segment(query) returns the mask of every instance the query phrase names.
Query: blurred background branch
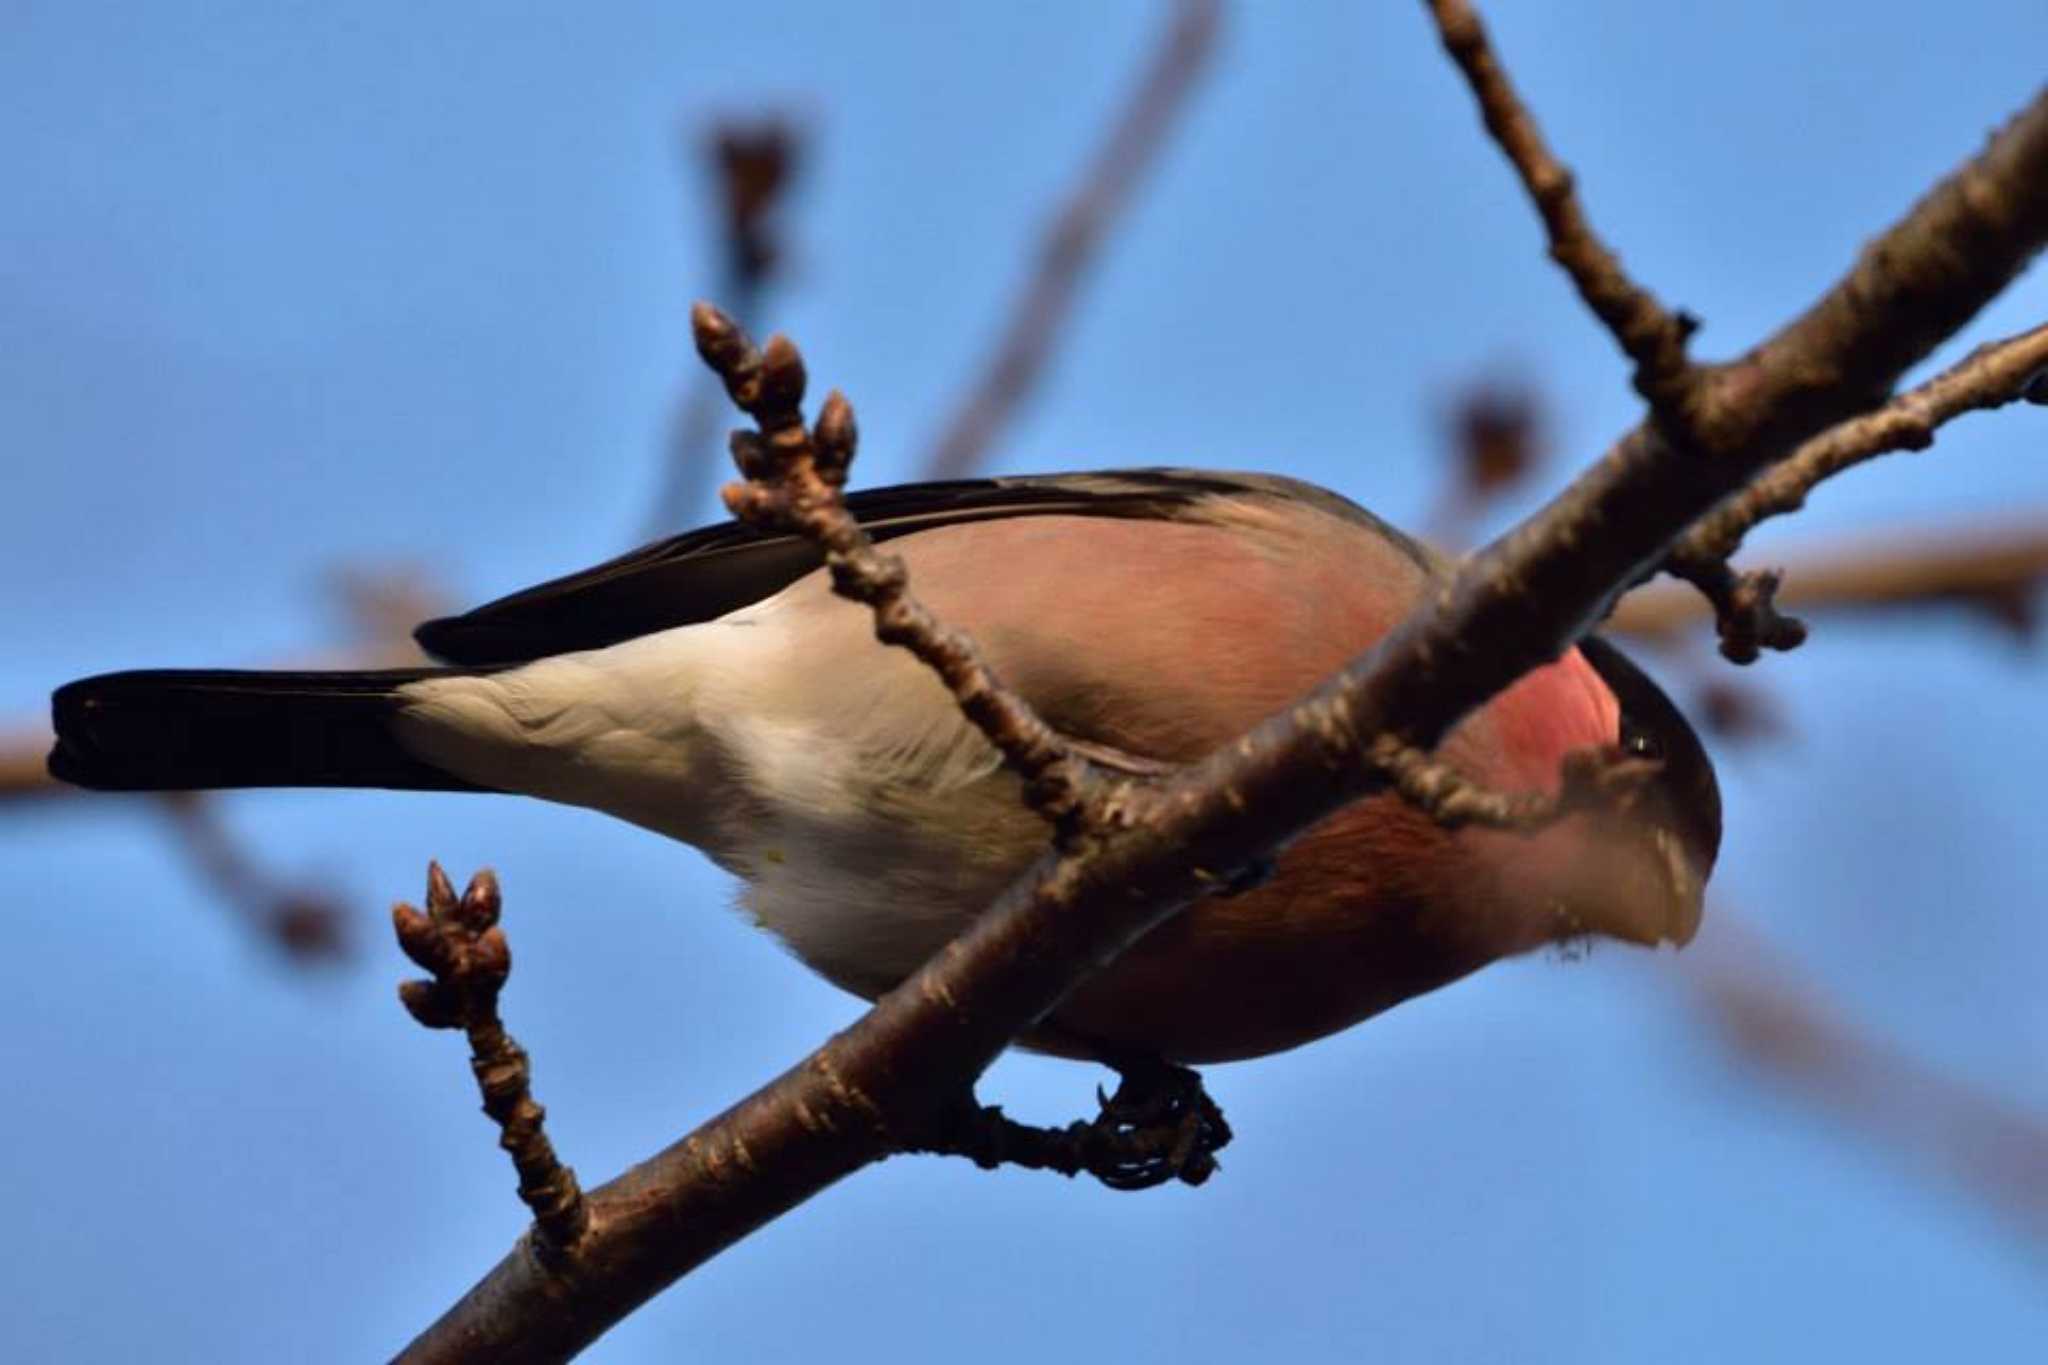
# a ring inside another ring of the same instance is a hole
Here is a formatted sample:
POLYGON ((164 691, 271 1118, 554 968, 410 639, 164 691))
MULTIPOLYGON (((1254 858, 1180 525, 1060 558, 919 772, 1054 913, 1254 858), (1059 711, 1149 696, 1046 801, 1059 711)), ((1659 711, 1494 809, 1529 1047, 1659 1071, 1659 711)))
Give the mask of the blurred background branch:
POLYGON ((1171 0, 1167 25, 1130 99, 1079 182, 1049 222, 1037 248, 1035 264, 982 372, 943 423, 922 465, 921 477, 933 480, 962 478, 982 467, 1001 432, 1037 386, 1066 324, 1080 287, 1107 234, 1162 151, 1211 59, 1221 21, 1221 0, 1171 0))
POLYGON ((1722 911, 1716 931, 1686 956, 1686 970, 1703 1022, 1750 1074, 1824 1110, 1850 1141, 1890 1152, 1914 1175, 1948 1181, 2013 1230, 2048 1247, 2048 1120, 1881 1040, 1830 1000, 1824 984, 1804 973, 1736 914, 1722 911))
MULTIPOLYGON (((745 326, 757 326, 765 297, 790 254, 783 234, 782 209, 790 189, 810 155, 808 136, 793 115, 766 114, 751 118, 723 117, 686 140, 686 161, 703 169, 716 222, 719 260, 712 297, 745 326)), ((729 413, 717 380, 693 362, 687 365, 682 395, 671 424, 661 484, 645 534, 656 538, 685 530, 726 464, 722 440, 729 413)))

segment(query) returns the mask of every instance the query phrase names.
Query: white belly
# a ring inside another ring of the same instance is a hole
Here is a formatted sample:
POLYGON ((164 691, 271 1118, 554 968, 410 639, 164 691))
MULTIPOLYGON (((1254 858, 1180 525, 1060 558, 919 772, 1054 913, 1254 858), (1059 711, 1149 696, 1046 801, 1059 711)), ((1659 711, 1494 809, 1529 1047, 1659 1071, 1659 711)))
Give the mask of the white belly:
POLYGON ((1045 829, 1019 802, 1016 782, 921 664, 872 640, 865 610, 817 597, 816 584, 800 583, 783 594, 720 619, 484 676, 431 679, 408 685, 400 731, 408 747, 437 765, 479 784, 605 811, 701 848, 747 882, 742 904, 814 970, 868 997, 890 988, 946 942, 1045 846, 1045 829))

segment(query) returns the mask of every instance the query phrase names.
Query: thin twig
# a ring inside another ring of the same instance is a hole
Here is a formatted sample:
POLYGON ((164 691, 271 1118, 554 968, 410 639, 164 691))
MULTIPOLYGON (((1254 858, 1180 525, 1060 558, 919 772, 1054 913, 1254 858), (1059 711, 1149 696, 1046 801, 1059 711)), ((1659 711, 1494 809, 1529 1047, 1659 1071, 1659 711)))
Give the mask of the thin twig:
POLYGON ((1723 560, 1688 560, 1666 561, 1668 571, 1693 586, 1712 608, 1722 655, 1731 662, 1745 665, 1756 661, 1764 650, 1788 651, 1802 645, 1808 636, 1804 622, 1780 613, 1778 595, 1783 576, 1777 569, 1738 571, 1723 560))
POLYGON ((1459 773, 1452 765, 1390 735, 1383 735, 1369 747, 1370 761, 1382 768, 1395 792, 1448 829, 1471 825, 1525 832, 1537 832, 1577 813, 1620 806, 1660 770, 1658 762, 1628 757, 1617 748, 1575 750, 1564 756, 1558 792, 1503 793, 1490 790, 1459 773))
POLYGON ((1021 697, 1000 683, 968 635, 937 620, 910 591, 901 558, 877 550, 845 507, 840 493, 858 440, 852 406, 836 389, 825 399, 814 431, 806 429, 800 409, 807 376, 797 347, 778 334, 758 351, 732 319, 708 303, 698 303, 691 314, 698 348, 738 406, 755 419, 760 431, 734 433, 733 453, 747 481, 727 486, 723 495, 734 516, 764 527, 797 531, 823 549, 836 592, 872 609, 877 639, 906 649, 939 675, 964 713, 1026 783, 1027 801, 1066 837, 1080 832, 1089 815, 1087 766, 1021 697))
MULTIPOLYGON (((1871 533, 1840 549, 1793 554, 1783 562, 1780 605, 1803 613, 1913 610, 1956 605, 1972 608, 2024 638, 2034 629, 2041 586, 2048 581, 2048 510, 2040 517, 2024 525, 1871 533)), ((1673 583, 1651 583, 1624 598, 1604 628, 1659 643, 1714 621, 1713 610, 1693 589, 1673 583)))
POLYGON ((1817 484, 1859 464, 1893 451, 1921 451, 1933 445, 1939 427, 1967 413, 1993 410, 2022 399, 2048 369, 2048 324, 1981 347, 1947 370, 1871 412, 1844 421, 1808 441, 1705 516, 1679 542, 1672 555, 1674 565, 1727 559, 1739 549, 1745 535, 1764 520, 1798 510, 1817 484))
POLYGON ((295 887, 272 876, 243 846, 224 819, 219 802, 206 792, 175 792, 157 796, 150 803, 165 814, 178 836, 176 843, 198 871, 235 912, 265 940, 302 964, 345 960, 353 954, 349 916, 335 899, 321 892, 295 887))
POLYGON ((25 725, 0 736, 0 801, 30 797, 73 796, 81 794, 82 790, 57 781, 47 772, 47 759, 53 740, 47 727, 30 727, 25 725))
POLYGON ((1472 90, 1488 132, 1507 157, 1538 210, 1548 238, 1550 257, 1567 273, 1587 307, 1599 318, 1634 364, 1634 386, 1663 421, 1674 444, 1688 444, 1685 408, 1697 377, 1686 356, 1686 342, 1698 324, 1687 314, 1664 309, 1651 292, 1628 277, 1617 255, 1596 234, 1576 194, 1572 173, 1551 151, 1492 48, 1482 22, 1467 0, 1426 0, 1445 47, 1472 90))
POLYGON ((505 1030, 496 1005, 511 968, 509 946, 499 921, 502 902, 498 882, 489 870, 478 871, 459 900, 439 863, 429 865, 425 913, 402 901, 393 908, 394 931, 405 954, 434 977, 401 983, 400 1002, 427 1029, 463 1029, 470 1045, 472 1070, 483 1099, 483 1110, 500 1127, 500 1146, 509 1154, 520 1177, 518 1194, 534 1215, 533 1246, 543 1258, 558 1259, 574 1248, 590 1227, 590 1211, 573 1171, 560 1162, 544 1129, 545 1109, 531 1097, 529 1056, 505 1030))
POLYGON ((1142 80, 1079 184, 1046 228, 1038 247, 1036 266, 987 365, 936 438, 923 464, 926 478, 963 478, 981 464, 997 434, 1037 384, 1074 302, 1078 286, 1110 226, 1165 145, 1174 122, 1208 62, 1220 24, 1221 0, 1172 0, 1172 16, 1142 80))

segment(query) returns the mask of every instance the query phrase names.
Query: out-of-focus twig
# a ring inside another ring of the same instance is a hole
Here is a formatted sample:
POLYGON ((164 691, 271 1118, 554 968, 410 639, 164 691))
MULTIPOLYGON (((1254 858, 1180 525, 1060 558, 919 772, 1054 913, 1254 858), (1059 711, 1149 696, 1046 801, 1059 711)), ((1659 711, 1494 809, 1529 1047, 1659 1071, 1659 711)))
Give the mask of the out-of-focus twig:
POLYGON ((320 890, 292 885, 276 878, 245 850, 222 817, 218 803, 201 793, 169 793, 155 799, 179 836, 176 842, 203 877, 260 938, 285 952, 293 960, 306 963, 344 959, 354 953, 349 918, 337 900, 320 890))
POLYGON ((411 634, 421 622, 448 614, 457 605, 445 586, 431 573, 418 565, 345 565, 330 572, 325 583, 339 608, 349 637, 341 661, 330 666, 342 668, 402 667, 421 663, 424 657, 411 634))
POLYGON ((590 1225, 589 1209, 573 1170, 561 1163, 544 1129, 545 1109, 532 1097, 529 1054, 505 1031, 497 1000, 512 967, 509 945, 499 921, 502 903, 497 877, 487 869, 476 873, 460 899, 437 862, 429 866, 425 913, 403 901, 393 908, 394 928, 402 949, 412 961, 432 973, 432 978, 402 982, 399 999, 417 1022, 430 1029, 463 1029, 471 1047, 471 1067, 483 1099, 483 1110, 500 1127, 500 1145, 512 1159, 520 1179, 518 1194, 534 1215, 532 1245, 543 1258, 557 1257, 581 1238, 590 1225))
POLYGON ((1725 916, 1712 941, 1687 956, 1689 975, 1707 1022, 1738 1057, 1833 1112, 1858 1132, 1915 1161, 1931 1161, 1998 1215, 2037 1240, 2048 1240, 2048 1120, 1910 1057, 1859 1028, 1752 930, 1732 930, 1725 916))
MULTIPOLYGON (((1976 610, 2022 639, 2030 638, 2037 624, 2041 587, 2048 579, 2048 517, 2034 524, 1933 533, 1916 528, 1910 538, 1877 535, 1850 547, 1824 552, 1808 552, 1787 560, 1779 604, 1805 612, 1885 611, 1959 605, 1976 610)), ((1608 630, 1660 643, 1713 622, 1713 609, 1690 589, 1670 582, 1649 584, 1625 597, 1607 623, 1608 630)))
POLYGON ((56 781, 47 773, 46 758, 53 741, 49 728, 20 725, 0 735, 0 801, 30 797, 70 796, 79 794, 79 790, 56 781))
POLYGON ((1010 419, 1040 378, 1072 306, 1081 281, 1107 231, 1166 142, 1174 121, 1208 63, 1220 24, 1221 0, 1173 0, 1171 19, 1141 81, 1081 181, 1046 228, 1038 247, 1036 265, 984 370, 940 430, 923 464, 925 478, 961 478, 980 465, 1001 427, 1010 419))
MULTIPOLYGON (((751 120, 727 119, 716 122, 700 140, 694 141, 715 180, 720 262, 716 293, 740 319, 753 321, 766 291, 787 256, 778 211, 804 159, 804 138, 795 120, 783 116, 770 116, 751 120)), ((725 408, 719 387, 692 367, 670 429, 662 484, 648 528, 650 535, 671 534, 682 526, 698 497, 713 484, 721 459, 719 439, 725 408)))
POLYGON ((1443 418, 1450 464, 1438 504, 1425 522, 1428 539, 1449 549, 1468 543, 1472 527, 1495 500, 1528 478, 1544 459, 1545 447, 1543 406, 1533 387, 1513 379, 1495 378, 1472 382, 1450 405, 1443 418))

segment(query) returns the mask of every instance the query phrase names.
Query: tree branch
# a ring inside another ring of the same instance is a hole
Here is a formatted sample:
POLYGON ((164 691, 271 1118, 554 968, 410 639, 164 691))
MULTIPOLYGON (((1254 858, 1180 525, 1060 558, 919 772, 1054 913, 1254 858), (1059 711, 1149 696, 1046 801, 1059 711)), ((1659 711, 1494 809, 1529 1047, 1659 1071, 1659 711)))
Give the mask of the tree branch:
POLYGON ((2048 369, 2048 324, 2009 338, 1980 346, 1958 364, 1871 412, 1846 420, 1801 445, 1795 452, 1700 520, 1675 546, 1673 562, 1724 560, 1736 553, 1748 532, 1765 519, 1798 510, 1814 487, 1826 479, 1888 452, 1928 449, 1941 425, 1968 413, 1995 409, 2020 400, 2048 369))
POLYGON ((1389 735, 1382 735, 1370 748, 1370 761, 1381 768, 1390 786, 1408 802, 1448 829, 1471 825, 1528 832, 1543 829, 1575 813, 1622 804, 1661 768, 1657 762, 1626 757, 1618 748, 1575 750, 1564 757, 1558 793, 1500 793, 1481 787, 1457 772, 1451 765, 1389 735))
POLYGON ((1221 0, 1172 0, 1172 16, 1146 73, 1077 188, 1047 226, 1038 248, 1036 265, 986 367, 937 436, 924 463, 924 477, 937 480, 965 477, 979 465, 993 440, 1040 379, 1056 339, 1071 310, 1081 280, 1118 213, 1165 144, 1175 118, 1208 63, 1220 24, 1221 0))
POLYGON ((58 782, 47 773, 47 757, 53 740, 47 728, 22 725, 0 736, 0 801, 15 800, 28 797, 73 796, 80 794, 80 790, 58 782))
POLYGON ((1426 750, 1466 712, 1571 643, 1717 499, 1890 383, 1922 353, 1994 295, 2048 237, 2048 97, 2007 126, 1977 160, 1934 190, 1833 291, 1763 348, 1711 375, 1707 458, 1674 456, 1650 428, 1639 428, 1534 518, 1464 564, 1452 582, 1376 647, 1306 698, 1172 779, 1115 831, 1044 857, 960 937, 810 1057, 683 1140, 591 1194, 592 1222, 571 1277, 553 1274, 524 1241, 407 1351, 407 1360, 558 1360, 574 1353, 639 1304, 739 1237, 914 1137, 1021 1031, 1048 1012, 1083 976, 1220 880, 1212 869, 1252 865, 1291 835, 1382 784, 1367 748, 1384 733, 1426 750))
POLYGON ((402 901, 393 908, 394 927, 401 948, 412 961, 432 973, 432 980, 407 980, 399 988, 400 1001, 417 1022, 430 1029, 463 1029, 471 1048, 471 1066, 488 1116, 500 1127, 500 1146, 509 1154, 520 1177, 518 1194, 534 1215, 532 1238, 536 1254, 555 1262, 587 1232, 590 1214, 573 1171, 560 1162, 544 1129, 545 1110, 531 1096, 529 1055, 506 1031, 496 1005, 511 968, 510 948, 499 921, 502 901, 497 880, 488 869, 476 874, 460 899, 437 862, 429 866, 426 913, 402 901))
MULTIPOLYGON (((1845 549, 1796 555, 1779 571, 1785 583, 1778 597, 1782 606, 1805 613, 1915 609, 1949 605, 1977 608, 1999 624, 2024 636, 2034 629, 2038 591, 2048 576, 2048 517, 2034 523, 2009 527, 1960 529, 1944 533, 1876 534, 1845 549)), ((1660 644, 1714 621, 1713 609, 1689 588, 1678 583, 1656 583, 1625 596, 1604 628, 1660 644)))
POLYGON ((872 609, 878 641, 906 649, 938 675, 967 717, 1026 784, 1027 802, 1067 838, 1080 834, 1092 815, 1087 766, 1023 699, 1000 682, 967 635, 938 621, 911 592, 901 558, 877 551, 839 496, 858 442, 852 406, 837 389, 827 395, 814 432, 806 429, 800 407, 807 380, 796 346, 778 334, 758 351, 730 317, 700 301, 691 313, 699 353, 720 378, 734 403, 756 420, 760 433, 736 432, 731 439, 734 457, 747 482, 727 486, 723 496, 733 515, 765 529, 795 531, 822 548, 837 593, 872 609))
POLYGON ((1467 0, 1426 0, 1445 48, 1470 86, 1487 131, 1509 160, 1539 212, 1549 243, 1549 255, 1567 274, 1586 305, 1606 327, 1635 366, 1634 387, 1668 423, 1682 423, 1684 405, 1696 377, 1686 355, 1686 342, 1698 325, 1688 314, 1666 310, 1650 291, 1629 278, 1618 257, 1595 232, 1578 199, 1572 174, 1553 154, 1492 49, 1482 22, 1467 0))

